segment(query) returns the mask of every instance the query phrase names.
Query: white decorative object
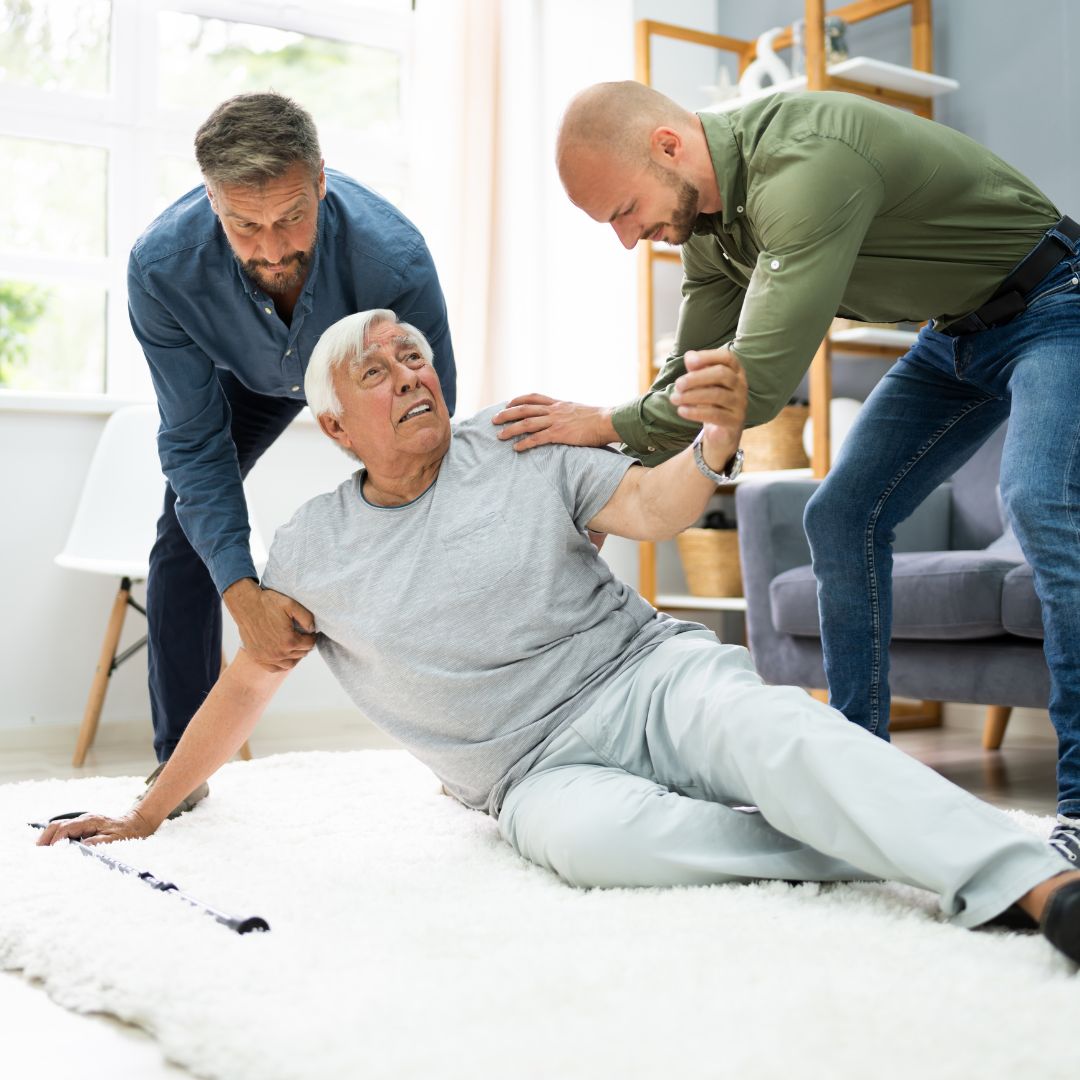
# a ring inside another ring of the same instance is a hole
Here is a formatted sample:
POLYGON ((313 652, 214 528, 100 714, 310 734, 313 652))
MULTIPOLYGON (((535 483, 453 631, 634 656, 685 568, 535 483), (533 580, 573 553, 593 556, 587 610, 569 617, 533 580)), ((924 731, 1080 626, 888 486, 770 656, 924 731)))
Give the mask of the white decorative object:
POLYGON ((783 27, 776 27, 762 33, 758 38, 756 44, 756 57, 748 66, 740 78, 738 85, 740 95, 747 96, 763 89, 766 85, 764 81, 767 77, 773 86, 791 78, 791 73, 787 66, 772 49, 772 43, 783 31, 783 27))
POLYGON ((700 87, 700 89, 709 96, 709 108, 724 101, 730 100, 738 96, 739 92, 738 86, 732 80, 731 75, 726 67, 721 66, 718 71, 716 83, 700 87))
MULTIPOLYGON (((830 403, 830 468, 835 461, 840 449, 862 406, 862 402, 850 398, 838 397, 832 399, 830 403)), ((808 458, 813 458, 813 421, 811 417, 806 423, 803 432, 803 445, 808 458)))

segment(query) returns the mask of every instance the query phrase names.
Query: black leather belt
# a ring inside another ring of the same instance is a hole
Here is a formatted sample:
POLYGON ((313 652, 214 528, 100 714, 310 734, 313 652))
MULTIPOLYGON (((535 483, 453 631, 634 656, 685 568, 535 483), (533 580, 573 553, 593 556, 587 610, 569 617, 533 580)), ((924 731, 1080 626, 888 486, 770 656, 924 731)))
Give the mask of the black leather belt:
MULTIPOLYGON (((978 332, 1007 323, 1026 309, 1028 298, 1038 285, 1062 259, 1065 253, 1073 250, 1059 237, 1049 230, 1031 251, 1007 276, 989 300, 976 310, 949 324, 940 331, 949 336, 958 336, 978 332)), ((1065 215, 1052 228, 1072 241, 1080 240, 1080 225, 1065 215)))

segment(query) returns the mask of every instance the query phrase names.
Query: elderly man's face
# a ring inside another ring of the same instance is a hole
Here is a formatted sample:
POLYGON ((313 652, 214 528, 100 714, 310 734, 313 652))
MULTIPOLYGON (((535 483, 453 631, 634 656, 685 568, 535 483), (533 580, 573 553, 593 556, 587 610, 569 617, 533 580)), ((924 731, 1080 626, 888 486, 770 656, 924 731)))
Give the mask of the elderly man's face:
POLYGON ((682 176, 674 166, 659 164, 650 159, 631 164, 611 154, 581 149, 572 159, 561 164, 562 179, 570 200, 596 221, 610 224, 625 247, 631 249, 641 240, 654 240, 679 245, 689 240, 698 214, 700 194, 697 188, 682 176))
POLYGON ((418 342, 396 323, 379 323, 368 330, 362 355, 336 368, 333 383, 343 410, 333 430, 323 427, 339 444, 358 455, 371 473, 396 473, 444 454, 450 440, 450 420, 437 374, 418 347, 418 342))
POLYGON ((213 189, 207 188, 211 204, 220 221, 232 250, 250 278, 271 295, 286 295, 297 290, 305 280, 316 242, 319 202, 325 195, 325 174, 321 171, 317 182, 306 164, 297 161, 280 177, 259 186, 222 184, 213 189))

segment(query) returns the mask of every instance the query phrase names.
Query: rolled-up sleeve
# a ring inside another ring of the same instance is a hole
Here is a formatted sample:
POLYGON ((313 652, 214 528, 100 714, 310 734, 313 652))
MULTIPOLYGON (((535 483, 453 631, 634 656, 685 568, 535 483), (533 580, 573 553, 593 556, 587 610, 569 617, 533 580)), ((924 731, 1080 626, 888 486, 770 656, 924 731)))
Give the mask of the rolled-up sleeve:
POLYGON ((747 194, 747 215, 754 225, 762 244, 746 294, 732 346, 746 370, 749 387, 748 426, 771 420, 791 398, 836 314, 866 232, 881 207, 884 185, 875 165, 839 139, 814 135, 782 145, 747 194))
POLYGON ((130 323, 148 361, 161 416, 158 445, 162 469, 177 497, 176 514, 186 536, 207 567, 219 592, 243 577, 258 578, 250 553, 248 515, 235 447, 230 432, 231 413, 210 358, 195 343, 152 292, 134 251, 128 265, 128 298, 130 323))
POLYGON ((701 425, 681 418, 670 399, 674 383, 685 371, 684 357, 687 350, 717 348, 730 342, 735 333, 745 291, 726 275, 719 264, 722 255, 713 237, 693 240, 683 248, 682 256, 684 276, 681 303, 674 347, 647 393, 616 408, 611 419, 627 451, 648 465, 658 464, 685 448, 694 438, 701 425))

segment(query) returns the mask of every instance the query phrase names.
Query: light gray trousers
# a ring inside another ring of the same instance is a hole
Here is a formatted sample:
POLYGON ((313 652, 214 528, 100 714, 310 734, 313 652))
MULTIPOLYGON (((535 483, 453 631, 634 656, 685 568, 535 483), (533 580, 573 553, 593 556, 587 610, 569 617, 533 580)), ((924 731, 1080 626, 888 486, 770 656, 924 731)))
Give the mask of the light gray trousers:
POLYGON ((579 887, 620 887, 699 884, 770 879, 829 881, 892 879, 939 893, 943 911, 961 926, 976 926, 994 917, 1038 883, 1069 868, 1062 858, 1003 814, 797 688, 764 685, 744 648, 720 643, 709 631, 694 631, 669 639, 634 667, 618 676, 580 718, 558 735, 527 775, 508 791, 498 822, 503 835, 521 855, 579 887), (760 814, 734 808, 756 806, 760 814))

